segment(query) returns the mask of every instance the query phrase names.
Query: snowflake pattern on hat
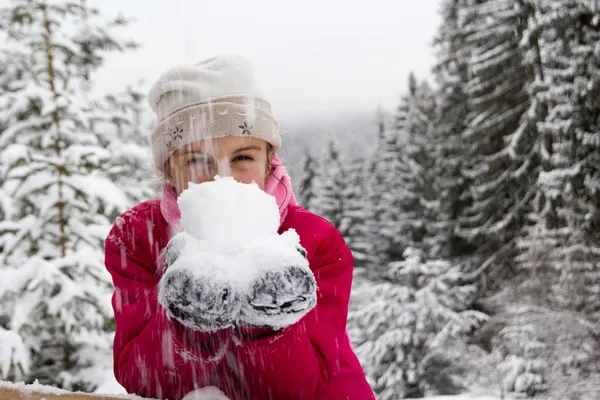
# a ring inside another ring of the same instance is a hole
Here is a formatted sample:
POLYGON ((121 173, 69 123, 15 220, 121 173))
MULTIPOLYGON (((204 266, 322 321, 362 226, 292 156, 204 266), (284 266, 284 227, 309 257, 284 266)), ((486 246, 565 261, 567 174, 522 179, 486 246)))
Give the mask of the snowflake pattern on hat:
POLYGON ((241 124, 239 127, 242 131, 242 135, 251 135, 251 130, 253 127, 248 125, 247 122, 244 122, 242 126, 241 124))
POLYGON ((166 145, 169 150, 169 151, 173 151, 174 148, 178 141, 182 140, 183 136, 183 128, 179 126, 171 126, 167 128, 167 129, 164 133, 167 137, 166 141, 166 145))

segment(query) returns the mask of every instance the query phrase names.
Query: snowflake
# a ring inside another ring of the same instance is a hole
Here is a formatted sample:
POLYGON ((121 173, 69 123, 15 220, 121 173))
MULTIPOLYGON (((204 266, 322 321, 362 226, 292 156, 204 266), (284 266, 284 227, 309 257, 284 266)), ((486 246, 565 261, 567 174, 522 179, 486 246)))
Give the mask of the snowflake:
POLYGON ((183 135, 183 128, 179 126, 170 126, 164 133, 168 136, 166 142, 167 148, 171 151, 172 151, 176 142, 177 141, 182 139, 183 135))
POLYGON ((251 130, 253 127, 248 125, 247 122, 244 122, 243 125, 240 125, 239 128, 242 129, 242 135, 249 135, 251 134, 251 130))

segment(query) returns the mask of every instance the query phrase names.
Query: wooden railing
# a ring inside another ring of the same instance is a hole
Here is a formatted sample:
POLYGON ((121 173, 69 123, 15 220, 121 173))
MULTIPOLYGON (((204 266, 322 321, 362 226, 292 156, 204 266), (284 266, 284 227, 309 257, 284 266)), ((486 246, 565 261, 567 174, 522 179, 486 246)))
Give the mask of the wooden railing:
MULTIPOLYGON (((125 398, 121 395, 114 395, 116 396, 90 394, 75 392, 70 392, 46 386, 36 385, 17 384, 6 382, 0 382, 0 400, 122 400, 125 398)), ((134 396, 130 396, 131 399, 137 399, 141 400, 142 398, 134 396)))
MULTIPOLYGON (((0 381, 0 400, 125 400, 153 400, 132 395, 112 395, 91 394, 78 392, 70 392, 48 386, 18 384, 0 381)), ((183 399, 204 400, 230 400, 216 388, 205 388, 197 391, 183 399)))

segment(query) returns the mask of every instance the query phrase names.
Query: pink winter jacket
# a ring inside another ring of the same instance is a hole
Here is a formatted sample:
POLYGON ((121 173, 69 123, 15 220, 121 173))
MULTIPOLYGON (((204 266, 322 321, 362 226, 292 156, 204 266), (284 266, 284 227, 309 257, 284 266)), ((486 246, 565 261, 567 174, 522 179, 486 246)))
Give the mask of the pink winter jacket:
POLYGON ((346 324, 353 269, 353 256, 338 231, 326 220, 294 204, 289 205, 279 232, 293 228, 298 232, 318 285, 318 305, 299 322, 279 332, 263 329, 228 329, 212 333, 194 331, 169 318, 157 300, 157 286, 163 270, 156 259, 169 240, 169 226, 161 212, 159 199, 140 204, 122 215, 114 225, 106 241, 106 266, 114 281, 113 305, 116 321, 116 335, 114 341, 114 371, 117 379, 128 392, 151 398, 180 399, 192 390, 207 386, 216 386, 232 399, 330 399, 370 400, 375 398, 351 346, 346 330, 346 324))

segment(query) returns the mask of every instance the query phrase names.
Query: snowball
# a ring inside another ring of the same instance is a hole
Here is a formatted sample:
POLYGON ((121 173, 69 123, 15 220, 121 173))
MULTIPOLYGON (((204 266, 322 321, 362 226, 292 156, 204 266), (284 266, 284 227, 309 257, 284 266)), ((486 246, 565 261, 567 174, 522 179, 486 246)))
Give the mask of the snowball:
POLYGON ((280 217, 278 208, 275 198, 261 190, 256 183, 242 184, 229 177, 217 178, 213 181, 196 184, 190 183, 188 188, 178 197, 178 203, 181 213, 181 224, 183 229, 197 239, 207 240, 216 245, 231 247, 245 242, 253 238, 276 233, 280 222, 280 217))
MULTIPOLYGON (((308 268, 308 263, 301 253, 300 239, 295 230, 291 229, 279 235, 280 216, 275 198, 261 190, 257 184, 243 184, 230 177, 217 177, 215 181, 198 184, 191 184, 179 197, 178 202, 181 212, 181 224, 187 237, 185 247, 180 254, 180 261, 194 265, 200 264, 197 260, 205 258, 201 253, 207 251, 225 254, 238 257, 227 262, 224 257, 219 265, 228 266, 217 272, 211 272, 215 277, 237 282, 243 284, 254 279, 260 270, 276 269, 286 265, 298 265, 308 268)), ((190 267, 199 274, 206 273, 199 269, 190 267)))

